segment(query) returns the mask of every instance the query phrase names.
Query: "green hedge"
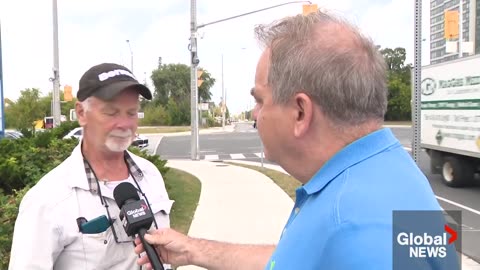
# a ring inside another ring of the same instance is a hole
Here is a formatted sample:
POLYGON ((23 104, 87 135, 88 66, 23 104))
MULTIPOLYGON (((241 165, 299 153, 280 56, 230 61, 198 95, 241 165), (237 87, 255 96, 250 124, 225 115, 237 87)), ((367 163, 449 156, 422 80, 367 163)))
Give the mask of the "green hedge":
MULTIPOLYGON (((78 125, 74 123, 67 122, 56 128, 33 134, 27 134, 24 138, 13 140, 4 139, 0 140, 0 254, 0 269, 7 269, 8 265, 14 226, 20 202, 23 197, 28 190, 47 173, 58 165, 69 156, 74 148, 78 143, 78 139, 62 139, 67 133, 78 125)), ((168 169, 165 165, 167 161, 161 159, 156 155, 149 155, 146 151, 131 147, 130 151, 152 162, 160 171, 164 175, 167 173, 168 169)))

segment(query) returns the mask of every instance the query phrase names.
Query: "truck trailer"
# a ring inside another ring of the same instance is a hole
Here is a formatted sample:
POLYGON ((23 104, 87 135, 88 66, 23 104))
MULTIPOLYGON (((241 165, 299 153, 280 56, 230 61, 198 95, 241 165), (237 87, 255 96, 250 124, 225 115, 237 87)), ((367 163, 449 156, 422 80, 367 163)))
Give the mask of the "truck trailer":
POLYGON ((451 187, 458 187, 467 186, 473 183, 475 174, 479 172, 480 162, 480 55, 467 57, 451 61, 422 67, 421 74, 421 94, 420 147, 426 151, 430 158, 430 169, 433 174, 441 174, 444 184, 451 187))

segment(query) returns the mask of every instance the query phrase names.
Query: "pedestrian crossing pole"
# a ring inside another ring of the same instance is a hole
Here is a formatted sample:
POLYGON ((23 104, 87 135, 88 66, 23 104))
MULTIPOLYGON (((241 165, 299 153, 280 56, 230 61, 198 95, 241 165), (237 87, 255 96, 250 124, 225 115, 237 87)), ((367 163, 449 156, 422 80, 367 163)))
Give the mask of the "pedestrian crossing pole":
MULTIPOLYGON (((191 25, 190 29, 191 31, 189 48, 191 55, 191 127, 191 160, 199 160, 199 122, 198 99, 198 81, 197 69, 199 62, 197 51, 197 29, 210 25, 230 20, 252 14, 275 8, 286 5, 298 3, 304 3, 313 4, 309 1, 292 1, 256 10, 207 23, 197 25, 197 9, 196 0, 190 0, 191 14, 191 25)), ((225 99, 225 94, 223 98, 225 99)))
POLYGON ((197 69, 199 62, 197 51, 197 21, 196 14, 197 10, 196 5, 196 0, 191 0, 191 32, 189 49, 191 53, 191 160, 199 160, 199 131, 198 126, 199 122, 198 103, 198 84, 197 69))

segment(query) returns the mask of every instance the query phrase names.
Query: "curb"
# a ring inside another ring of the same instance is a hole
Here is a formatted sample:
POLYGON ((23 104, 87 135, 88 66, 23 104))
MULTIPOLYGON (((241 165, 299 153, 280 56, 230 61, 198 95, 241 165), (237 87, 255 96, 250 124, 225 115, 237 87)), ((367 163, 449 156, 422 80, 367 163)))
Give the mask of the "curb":
POLYGON ((157 155, 157 152, 161 142, 164 136, 161 136, 158 141, 154 148, 154 153, 152 154, 157 155))

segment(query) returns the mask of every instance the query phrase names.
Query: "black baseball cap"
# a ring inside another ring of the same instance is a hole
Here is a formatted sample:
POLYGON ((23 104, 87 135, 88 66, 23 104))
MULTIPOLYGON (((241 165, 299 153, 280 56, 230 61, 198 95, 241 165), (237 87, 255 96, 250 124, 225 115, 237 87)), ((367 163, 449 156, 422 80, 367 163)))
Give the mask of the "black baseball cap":
POLYGON ((84 73, 79 82, 79 89, 77 93, 77 98, 79 101, 83 101, 89 97, 94 96, 103 100, 111 100, 121 92, 127 88, 133 87, 137 89, 139 94, 143 96, 145 99, 152 100, 152 93, 146 86, 138 82, 130 70, 123 66, 112 63, 103 63, 92 67, 84 73))

